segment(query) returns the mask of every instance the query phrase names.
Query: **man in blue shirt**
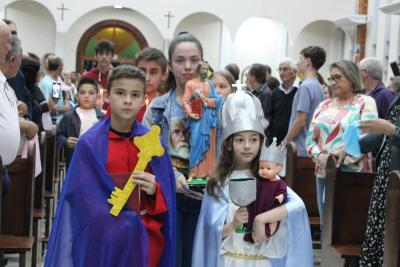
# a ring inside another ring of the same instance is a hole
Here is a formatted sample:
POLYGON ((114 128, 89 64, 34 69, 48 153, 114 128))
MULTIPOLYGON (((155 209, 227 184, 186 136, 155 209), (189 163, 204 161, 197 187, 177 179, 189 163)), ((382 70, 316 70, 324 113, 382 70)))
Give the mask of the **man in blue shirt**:
POLYGON ((304 78, 303 82, 301 83, 293 101, 291 114, 288 133, 281 144, 284 145, 292 141, 295 141, 298 156, 307 157, 307 153, 305 143, 306 136, 315 110, 318 105, 323 99, 323 91, 320 83, 317 78, 317 72, 325 62, 326 57, 326 53, 323 48, 316 46, 310 46, 303 49, 300 53, 299 60, 297 64, 297 70, 304 78))

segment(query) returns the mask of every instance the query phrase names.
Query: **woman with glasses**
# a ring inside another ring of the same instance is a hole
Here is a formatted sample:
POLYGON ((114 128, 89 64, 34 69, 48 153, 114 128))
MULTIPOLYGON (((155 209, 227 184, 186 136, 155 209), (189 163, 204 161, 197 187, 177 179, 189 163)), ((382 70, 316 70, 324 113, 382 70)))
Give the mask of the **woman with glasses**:
MULTIPOLYGON (((327 80, 332 84, 333 97, 325 100, 319 104, 314 113, 313 117, 306 140, 307 151, 316 163, 316 171, 317 203, 320 215, 321 223, 321 229, 323 216, 326 165, 327 159, 330 154, 337 156, 340 150, 344 147, 344 143, 341 137, 350 124, 377 118, 378 117, 377 108, 374 99, 361 93, 360 73, 356 64, 347 60, 344 60, 334 63, 330 67, 330 76, 327 80)), ((341 169, 347 171, 368 172, 372 171, 370 154, 363 154, 359 157, 346 156, 341 165, 341 169)))

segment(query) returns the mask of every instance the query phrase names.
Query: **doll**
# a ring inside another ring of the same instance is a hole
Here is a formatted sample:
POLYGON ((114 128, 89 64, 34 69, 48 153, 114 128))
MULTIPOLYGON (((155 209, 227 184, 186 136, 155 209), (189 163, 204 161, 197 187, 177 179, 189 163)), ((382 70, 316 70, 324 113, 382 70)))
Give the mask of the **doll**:
MULTIPOLYGON (((285 182, 278 176, 282 168, 286 154, 284 149, 277 146, 277 140, 275 136, 272 143, 269 147, 263 146, 260 155, 259 168, 257 182, 257 194, 256 201, 250 204, 248 207, 249 216, 248 229, 252 229, 254 220, 257 215, 268 211, 282 204, 287 199, 287 190, 285 182)), ((265 225, 265 233, 268 238, 277 231, 279 226, 279 222, 274 222, 265 225)), ((244 239, 250 242, 254 242, 251 233, 247 233, 244 239)))

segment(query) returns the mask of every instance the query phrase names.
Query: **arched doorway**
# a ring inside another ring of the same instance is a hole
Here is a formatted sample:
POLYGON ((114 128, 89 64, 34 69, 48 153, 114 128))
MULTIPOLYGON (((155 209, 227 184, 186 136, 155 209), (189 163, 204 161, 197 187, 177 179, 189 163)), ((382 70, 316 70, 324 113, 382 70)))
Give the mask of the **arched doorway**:
POLYGON ((148 43, 140 31, 132 25, 120 20, 107 20, 95 24, 85 32, 79 42, 77 51, 76 70, 79 72, 83 72, 91 69, 96 63, 95 52, 95 46, 97 42, 102 39, 106 39, 112 41, 116 47, 116 52, 112 61, 112 65, 118 65, 122 63, 132 63, 135 55, 144 48, 148 46, 148 43))

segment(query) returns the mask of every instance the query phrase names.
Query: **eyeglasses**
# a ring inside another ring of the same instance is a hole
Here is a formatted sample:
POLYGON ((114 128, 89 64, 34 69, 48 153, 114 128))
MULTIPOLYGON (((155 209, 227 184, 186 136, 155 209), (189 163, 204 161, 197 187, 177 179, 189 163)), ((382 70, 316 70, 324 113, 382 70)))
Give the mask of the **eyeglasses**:
POLYGON ((343 76, 339 74, 337 74, 332 76, 331 76, 327 78, 328 82, 330 83, 334 82, 332 81, 339 82, 343 77, 343 76))

